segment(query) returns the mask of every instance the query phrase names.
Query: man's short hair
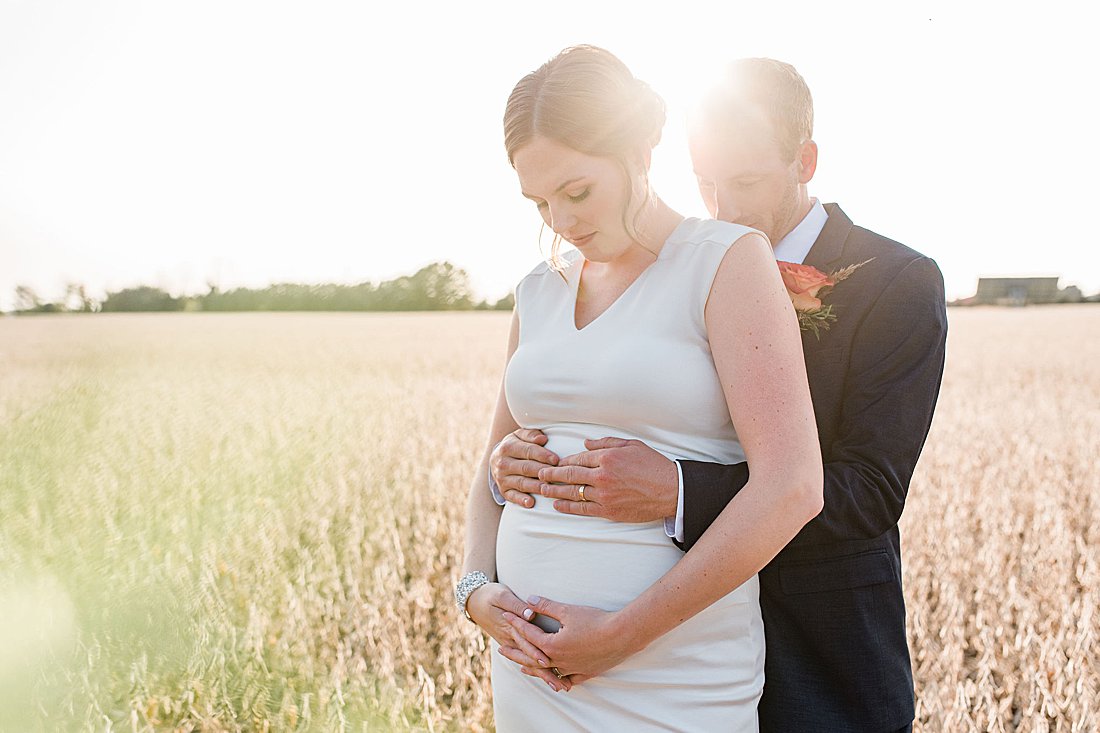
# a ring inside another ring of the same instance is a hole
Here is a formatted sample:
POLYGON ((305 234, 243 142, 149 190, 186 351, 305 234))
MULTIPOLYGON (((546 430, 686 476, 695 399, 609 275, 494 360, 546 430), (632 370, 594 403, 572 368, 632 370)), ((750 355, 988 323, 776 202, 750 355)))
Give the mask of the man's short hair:
POLYGON ((706 97, 700 111, 711 129, 720 129, 748 116, 764 116, 774 132, 775 140, 784 159, 793 161, 802 143, 813 138, 813 106, 811 93, 804 79, 791 64, 768 58, 744 58, 731 63, 722 78, 706 97))

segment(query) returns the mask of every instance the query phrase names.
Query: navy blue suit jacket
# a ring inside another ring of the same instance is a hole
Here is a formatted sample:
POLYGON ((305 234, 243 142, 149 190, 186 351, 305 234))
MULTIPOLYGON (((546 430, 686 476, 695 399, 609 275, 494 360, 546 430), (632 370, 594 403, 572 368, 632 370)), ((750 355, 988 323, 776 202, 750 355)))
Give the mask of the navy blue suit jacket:
MULTIPOLYGON (((913 250, 855 225, 836 204, 828 204, 828 220, 804 262, 826 272, 874 258, 836 286, 824 301, 833 305, 838 320, 818 339, 810 332, 803 333, 805 358, 824 462, 824 508, 760 574, 762 611, 766 638, 765 686, 759 709, 762 732, 896 731, 912 721, 914 714, 913 678, 906 636, 898 523, 914 468, 929 429, 943 373, 947 324, 942 276, 935 262, 913 250)), ((748 480, 748 464, 724 465, 683 461, 685 549, 689 549, 748 480)))

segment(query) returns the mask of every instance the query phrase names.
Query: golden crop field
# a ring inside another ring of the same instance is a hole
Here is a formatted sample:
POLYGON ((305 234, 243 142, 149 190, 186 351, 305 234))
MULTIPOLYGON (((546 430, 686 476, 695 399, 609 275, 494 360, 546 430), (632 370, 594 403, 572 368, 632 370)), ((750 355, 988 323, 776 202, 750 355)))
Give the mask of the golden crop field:
MULTIPOLYGON (((492 722, 485 639, 453 608, 452 589, 460 564, 465 493, 481 450, 503 363, 507 314, 153 314, 0 318, 0 730, 309 730, 491 730, 492 722)), ((952 310, 947 371, 933 429, 913 483, 902 529, 910 635, 916 675, 919 731, 1095 731, 1100 724, 1100 453, 1100 307, 952 310)))

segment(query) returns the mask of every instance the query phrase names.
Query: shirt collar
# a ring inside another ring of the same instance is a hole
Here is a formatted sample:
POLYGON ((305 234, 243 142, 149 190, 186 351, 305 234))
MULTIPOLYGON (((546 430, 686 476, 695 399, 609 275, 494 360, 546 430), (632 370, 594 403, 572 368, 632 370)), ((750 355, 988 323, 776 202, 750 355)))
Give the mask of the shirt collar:
POLYGON ((828 219, 828 215, 820 201, 814 198, 812 207, 800 223, 785 236, 774 246, 774 253, 776 260, 802 264, 824 227, 828 219))

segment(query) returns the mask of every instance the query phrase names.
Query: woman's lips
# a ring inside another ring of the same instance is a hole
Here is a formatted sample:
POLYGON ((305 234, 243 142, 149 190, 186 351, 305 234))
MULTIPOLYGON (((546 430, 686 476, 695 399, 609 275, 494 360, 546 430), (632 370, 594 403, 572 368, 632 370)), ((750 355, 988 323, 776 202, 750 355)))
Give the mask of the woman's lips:
POLYGON ((588 243, 595 236, 595 231, 589 234, 579 238, 574 238, 569 241, 575 246, 582 246, 588 243))

